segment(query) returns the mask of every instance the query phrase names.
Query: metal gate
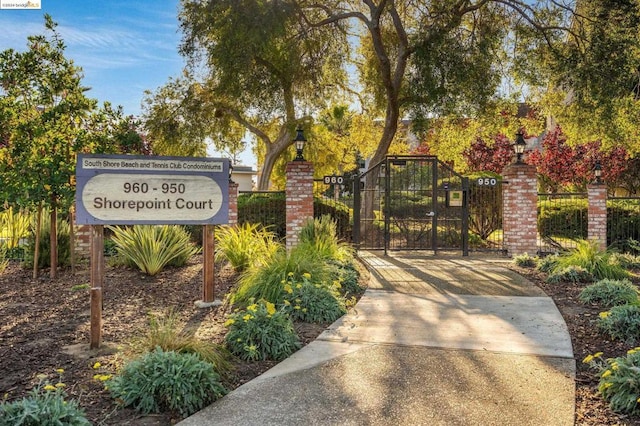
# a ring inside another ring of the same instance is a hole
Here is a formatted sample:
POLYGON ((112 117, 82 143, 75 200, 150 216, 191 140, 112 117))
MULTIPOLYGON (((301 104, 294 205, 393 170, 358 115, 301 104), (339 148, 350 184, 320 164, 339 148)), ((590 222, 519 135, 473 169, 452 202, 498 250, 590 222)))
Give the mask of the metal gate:
POLYGON ((359 187, 354 192, 354 242, 360 249, 383 249, 385 253, 389 250, 460 250, 464 255, 468 255, 468 207, 467 203, 468 179, 454 172, 452 168, 441 162, 435 156, 388 156, 380 163, 372 167, 360 177, 359 187))

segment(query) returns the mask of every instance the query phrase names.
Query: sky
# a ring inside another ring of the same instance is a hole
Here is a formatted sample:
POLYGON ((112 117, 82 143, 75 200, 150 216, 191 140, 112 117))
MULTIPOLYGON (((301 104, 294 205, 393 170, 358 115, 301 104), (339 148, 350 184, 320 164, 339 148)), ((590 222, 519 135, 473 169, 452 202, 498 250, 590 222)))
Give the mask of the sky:
POLYGON ((144 90, 154 90, 168 81, 169 77, 179 75, 184 62, 177 52, 181 36, 177 20, 178 0, 152 0, 87 2, 75 0, 40 0, 41 9, 16 10, 12 9, 0 9, 0 51, 10 48, 20 51, 26 50, 28 35, 44 34, 44 14, 49 13, 58 25, 58 30, 66 45, 65 56, 84 70, 83 84, 91 88, 87 95, 101 102, 108 101, 115 105, 122 105, 126 114, 140 115, 144 90))
MULTIPOLYGON (((141 104, 145 90, 153 91, 168 82, 169 78, 180 75, 185 62, 178 52, 181 36, 177 17, 179 0, 139 0, 133 1, 109 0, 105 1, 53 0, 39 0, 40 9, 8 9, 3 7, 12 0, 0 0, 0 52, 10 48, 24 52, 27 48, 27 37, 31 35, 44 34, 44 14, 48 13, 58 25, 57 29, 66 45, 65 56, 83 69, 83 85, 92 89, 86 94, 102 103, 108 100, 113 106, 121 105, 126 115, 140 115, 142 111, 141 104)), ((243 164, 255 167, 255 160, 248 152, 239 157, 243 164)), ((211 150, 208 155, 217 156, 222 155, 211 150)), ((23 0, 14 0, 17 4, 23 0)))

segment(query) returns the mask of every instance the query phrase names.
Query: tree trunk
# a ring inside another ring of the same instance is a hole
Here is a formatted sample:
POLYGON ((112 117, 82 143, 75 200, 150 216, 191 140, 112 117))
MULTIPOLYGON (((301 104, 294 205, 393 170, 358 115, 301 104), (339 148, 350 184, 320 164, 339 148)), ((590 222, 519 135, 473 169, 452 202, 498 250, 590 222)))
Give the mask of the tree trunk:
POLYGON ((258 190, 268 190, 270 185, 270 177, 276 162, 279 157, 289 146, 293 144, 293 141, 288 130, 288 125, 284 124, 276 141, 270 144, 266 143, 266 151, 264 160, 258 180, 258 190))
POLYGON ((58 258, 57 237, 57 207, 56 198, 54 194, 51 199, 52 203, 50 214, 50 278, 55 279, 57 275, 58 258))
POLYGON ((34 280, 38 278, 39 274, 39 268, 40 242, 40 238, 41 234, 40 233, 42 218, 42 203, 39 203, 37 208, 36 219, 36 226, 34 240, 35 238, 34 253, 33 276, 34 280))
POLYGON ((72 206, 69 212, 69 235, 70 243, 69 241, 70 247, 70 262, 71 270, 72 274, 75 274, 75 262, 76 258, 75 253, 75 237, 74 222, 75 224, 74 217, 74 207, 72 206))

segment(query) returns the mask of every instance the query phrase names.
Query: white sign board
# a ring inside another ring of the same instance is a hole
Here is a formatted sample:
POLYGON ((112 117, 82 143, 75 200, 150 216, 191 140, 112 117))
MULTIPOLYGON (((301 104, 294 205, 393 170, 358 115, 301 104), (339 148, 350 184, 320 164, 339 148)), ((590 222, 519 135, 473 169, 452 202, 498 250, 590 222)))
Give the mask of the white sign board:
POLYGON ((162 157, 115 155, 86 155, 80 154, 78 158, 76 170, 76 191, 77 207, 76 220, 78 224, 217 224, 228 223, 228 201, 229 159, 221 159, 181 157, 162 157))

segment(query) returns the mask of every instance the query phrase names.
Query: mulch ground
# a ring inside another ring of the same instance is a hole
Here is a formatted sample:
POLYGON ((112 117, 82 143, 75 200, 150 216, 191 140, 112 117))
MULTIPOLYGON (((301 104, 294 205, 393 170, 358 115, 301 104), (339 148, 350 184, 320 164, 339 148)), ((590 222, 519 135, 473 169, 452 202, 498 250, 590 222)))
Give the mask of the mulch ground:
MULTIPOLYGON (((21 398, 38 383, 37 374, 45 373, 57 381, 56 369, 64 369, 63 378, 69 398, 77 399, 91 421, 101 425, 171 425, 181 419, 171 414, 141 416, 132 410, 118 408, 100 383, 93 378, 97 371, 91 367, 97 362, 101 362, 100 372, 112 372, 124 362, 123 353, 136 336, 141 336, 148 330, 150 315, 164 315, 171 309, 178 314, 185 326, 195 330, 200 338, 222 343, 225 331, 223 324, 230 308, 226 305, 202 309, 195 307, 194 302, 202 297, 202 258, 195 257, 186 267, 166 270, 153 278, 129 269, 107 267, 105 276, 103 314, 103 346, 98 350, 89 350, 89 328, 90 322, 89 291, 90 272, 86 265, 78 267, 75 275, 67 270, 60 271, 58 278, 51 280, 45 270, 37 280, 32 279, 30 272, 13 263, 0 277, 0 394, 10 401, 21 398)), ((576 425, 640 425, 640 419, 614 414, 597 394, 597 380, 582 360, 586 355, 602 351, 605 357, 623 356, 631 346, 608 338, 598 332, 595 322, 601 309, 595 306, 586 306, 578 301, 578 295, 584 285, 551 285, 544 282, 542 275, 528 269, 512 267, 518 272, 526 276, 553 298, 568 326, 572 339, 577 368, 576 387, 576 425)), ((273 366, 274 362, 236 362, 234 372, 226 387, 232 389, 250 380, 273 366)), ((216 270, 216 292, 223 299, 237 278, 229 268, 218 266, 216 270)), ((296 324, 304 345, 314 340, 326 327, 321 325, 296 324)))

